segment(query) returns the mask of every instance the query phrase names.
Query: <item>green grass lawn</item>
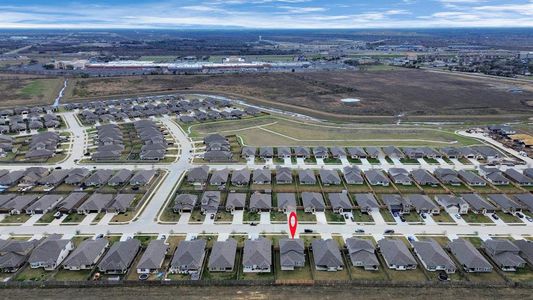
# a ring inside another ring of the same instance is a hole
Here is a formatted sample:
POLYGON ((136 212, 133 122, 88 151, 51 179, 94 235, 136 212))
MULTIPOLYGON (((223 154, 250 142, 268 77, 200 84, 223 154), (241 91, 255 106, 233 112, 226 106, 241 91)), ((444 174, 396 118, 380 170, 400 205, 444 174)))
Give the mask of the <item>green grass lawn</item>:
POLYGON ((230 212, 224 211, 220 211, 216 213, 215 223, 223 223, 232 222, 233 218, 233 216, 230 212))
POLYGON ((245 210, 243 216, 243 221, 246 222, 256 222, 260 221, 260 214, 258 213, 248 212, 250 211, 245 210))
POLYGON ((344 225, 345 221, 343 215, 335 213, 331 210, 327 209, 325 212, 327 222, 343 223, 344 225))
POLYGON ((21 214, 17 215, 6 215, 4 219, 0 222, 3 223, 23 223, 27 221, 31 218, 31 215, 24 214, 21 214))
POLYGON ((28 266, 18 274, 17 275, 13 280, 18 281, 44 281, 49 280, 53 277, 54 273, 54 271, 46 271, 42 268, 33 269, 28 266))
POLYGON ((454 221, 452 218, 446 211, 442 210, 441 210, 440 214, 432 216, 433 220, 438 223, 445 223, 449 222, 450 223, 454 223, 454 221))
POLYGON ((202 214, 200 209, 198 208, 196 209, 194 209, 190 216, 189 223, 194 222, 203 222, 206 216, 203 214, 202 214))
POLYGON ((316 217, 314 214, 310 213, 306 213, 302 210, 297 210, 297 214, 298 222, 301 223, 305 223, 303 222, 310 223, 316 223, 316 217))
POLYGON ((517 217, 513 215, 499 211, 495 213, 500 217, 500 219, 506 223, 523 223, 520 218, 517 217))
POLYGON ((408 214, 404 214, 403 217, 405 218, 406 222, 422 222, 423 219, 421 218, 419 214, 413 211, 414 212, 412 212, 408 214))
POLYGON ((505 276, 509 279, 513 281, 518 282, 533 283, 533 269, 531 266, 527 265, 525 266, 527 267, 518 269, 516 272, 505 272, 505 276))
POLYGON ((390 212, 389 210, 385 209, 380 209, 380 212, 382 216, 385 221, 385 222, 390 223, 396 223, 395 219, 394 218, 390 212))
POLYGON ((371 215, 366 213, 363 213, 359 210, 355 210, 353 213, 354 220, 357 222, 374 222, 374 221, 371 215))
POLYGON ((469 213, 465 215, 461 215, 462 218, 468 223, 493 223, 491 219, 488 217, 482 214, 476 214, 469 212, 471 213, 469 213))
POLYGON ((419 164, 419 161, 417 159, 404 158, 400 159, 400 161, 402 164, 419 164))
POLYGON ((72 213, 68 215, 67 216, 63 221, 62 223, 79 223, 85 219, 86 215, 82 214, 72 213))
POLYGON ((305 259, 305 265, 300 268, 296 268, 291 271, 282 271, 280 263, 279 252, 275 251, 274 255, 275 257, 274 264, 276 276, 276 279, 281 280, 312 280, 311 267, 309 263, 309 259, 305 259))
POLYGON ((270 220, 274 222, 282 222, 286 223, 287 221, 287 216, 285 213, 276 211, 271 211, 270 216, 270 220))
POLYGON ((420 193, 421 191, 418 187, 418 186, 414 184, 410 185, 399 185, 397 184, 396 186, 398 190, 402 193, 408 194, 411 193, 420 193))
POLYGON ((60 281, 85 281, 91 279, 89 278, 92 272, 92 270, 85 270, 73 271, 62 269, 61 269, 54 275, 53 280, 60 281))

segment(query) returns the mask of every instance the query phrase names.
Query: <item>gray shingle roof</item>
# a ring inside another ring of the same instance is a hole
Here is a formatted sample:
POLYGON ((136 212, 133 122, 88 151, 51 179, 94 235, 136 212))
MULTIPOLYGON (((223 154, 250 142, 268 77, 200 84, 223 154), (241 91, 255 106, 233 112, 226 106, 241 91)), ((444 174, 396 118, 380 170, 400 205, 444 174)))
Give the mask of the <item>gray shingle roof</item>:
POLYGON ((214 243, 213 248, 211 252, 208 264, 208 268, 225 269, 233 269, 235 262, 236 253, 237 247, 237 242, 231 238, 225 241, 218 241, 214 243))
POLYGON ((135 239, 130 239, 125 241, 119 241, 114 243, 106 254, 99 263, 98 266, 99 270, 104 272, 114 270, 127 270, 133 261, 139 250, 141 244, 139 240, 135 239))
POLYGON ((83 266, 88 266, 92 265, 105 248, 107 247, 109 243, 107 239, 102 238, 93 240, 89 239, 82 241, 78 247, 67 257, 63 263, 64 266, 69 267, 75 267, 79 268, 83 266))
POLYGON ((204 254, 205 254, 206 241, 203 239, 195 239, 197 240, 186 241, 182 241, 178 246, 174 254, 173 258, 171 262, 171 267, 176 268, 183 266, 187 266, 187 269, 192 270, 199 269, 202 267, 204 254))
POLYGON ((244 244, 243 262, 243 266, 258 266, 261 268, 267 268, 272 266, 272 242, 265 238, 259 238, 255 240, 246 240, 244 244))
POLYGON ((320 267, 332 268, 345 266, 344 265, 337 242, 331 239, 324 240, 322 239, 317 239, 312 242, 313 255, 315 266, 320 267))
POLYGON ((140 259, 136 267, 138 269, 148 269, 152 270, 161 268, 162 265, 169 247, 170 246, 166 245, 164 240, 160 239, 158 240, 152 240, 148 245, 144 253, 140 259))
POLYGON ((415 259, 403 241, 396 239, 381 239, 378 243, 381 252, 385 260, 389 265, 403 266, 407 266, 418 265, 415 259))
POLYGON ((292 239, 284 238, 279 241, 280 255, 280 262, 282 267, 288 267, 303 266, 305 263, 305 255, 304 244, 303 240, 299 239, 292 239))

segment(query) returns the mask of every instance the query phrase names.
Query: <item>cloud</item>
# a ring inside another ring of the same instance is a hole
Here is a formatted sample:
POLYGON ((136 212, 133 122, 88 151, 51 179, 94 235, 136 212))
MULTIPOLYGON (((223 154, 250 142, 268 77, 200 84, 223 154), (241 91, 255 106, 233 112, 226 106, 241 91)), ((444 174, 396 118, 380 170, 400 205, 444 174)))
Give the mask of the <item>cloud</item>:
POLYGON ((114 4, 110 1, 105 4, 96 4, 81 0, 61 5, 50 3, 21 1, 20 4, 0 5, 0 27, 7 28, 138 28, 221 27, 277 28, 384 28, 449 27, 533 27, 533 1, 521 0, 483 0, 398 0, 390 4, 384 4, 380 1, 357 2, 352 0, 189 0, 170 1, 153 0, 149 3, 132 1, 129 5, 114 4))

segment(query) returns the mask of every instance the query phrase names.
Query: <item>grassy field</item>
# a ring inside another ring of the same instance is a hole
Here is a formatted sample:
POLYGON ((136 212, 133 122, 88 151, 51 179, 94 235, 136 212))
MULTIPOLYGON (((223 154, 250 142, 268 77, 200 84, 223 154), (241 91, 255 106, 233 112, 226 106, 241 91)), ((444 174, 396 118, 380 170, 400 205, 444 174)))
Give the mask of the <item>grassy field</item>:
POLYGON ((293 110, 322 118, 341 120, 350 120, 380 116, 391 118, 402 113, 414 120, 426 119, 432 115, 438 115, 445 119, 470 119, 477 115, 487 119, 501 118, 504 114, 515 119, 517 115, 531 114, 532 108, 525 103, 531 98, 531 92, 524 83, 510 84, 504 80, 488 78, 477 78, 418 70, 374 70, 366 72, 349 72, 345 71, 325 72, 204 75, 172 76, 163 75, 102 78, 82 78, 74 79, 67 90, 66 101, 88 98, 94 98, 127 94, 175 91, 210 92, 245 98, 250 102, 293 110), (524 88, 524 92, 520 94, 507 92, 514 84, 524 88), (340 102, 344 98, 358 98, 363 100, 356 104, 347 104, 340 102))
POLYGON ((428 145, 436 147, 445 147, 451 144, 468 145, 478 144, 476 140, 458 136, 453 132, 459 127, 455 126, 442 127, 442 129, 428 126, 413 126, 367 125, 349 126, 327 123, 305 122, 287 119, 275 116, 265 116, 246 120, 224 121, 193 125, 184 129, 191 132, 191 138, 198 139, 209 134, 216 132, 226 135, 235 134, 244 140, 245 144, 255 146, 308 146, 321 145, 362 146, 383 146, 393 144, 399 146, 411 146, 428 145))
POLYGON ((35 105, 52 104, 62 86, 63 82, 63 78, 38 78, 34 79, 24 78, 0 78, 0 100, 1 98, 0 107, 10 107, 26 105, 28 106, 35 105))

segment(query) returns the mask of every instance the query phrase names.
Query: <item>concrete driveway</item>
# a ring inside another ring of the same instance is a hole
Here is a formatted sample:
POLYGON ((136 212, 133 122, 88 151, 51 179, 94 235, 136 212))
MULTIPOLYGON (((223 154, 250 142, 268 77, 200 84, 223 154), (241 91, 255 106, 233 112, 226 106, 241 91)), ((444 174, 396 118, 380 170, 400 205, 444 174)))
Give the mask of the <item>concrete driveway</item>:
POLYGON ((260 212, 260 224, 268 224, 272 223, 270 221, 270 212, 260 212))
POLYGON ((21 225, 24 226, 31 226, 37 222, 43 215, 41 214, 33 214, 26 222, 21 225))
POLYGON ((386 224, 386 223, 383 217, 379 211, 380 210, 374 210, 369 213, 370 215, 373 219, 376 225, 381 225, 386 224))
POLYGON ((182 213, 178 222, 178 224, 188 224, 191 216, 191 213, 182 213))
POLYGON ((109 223, 111 220, 116 214, 114 213, 106 213, 98 223, 98 225, 102 225, 109 224, 109 223))
POLYGON ((242 210, 237 210, 233 212, 233 217, 232 224, 243 224, 243 217, 244 211, 242 210))
POLYGON ((327 224, 327 221, 326 217, 325 212, 315 212, 315 214, 317 221, 318 224, 327 224))

